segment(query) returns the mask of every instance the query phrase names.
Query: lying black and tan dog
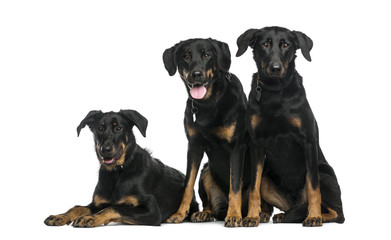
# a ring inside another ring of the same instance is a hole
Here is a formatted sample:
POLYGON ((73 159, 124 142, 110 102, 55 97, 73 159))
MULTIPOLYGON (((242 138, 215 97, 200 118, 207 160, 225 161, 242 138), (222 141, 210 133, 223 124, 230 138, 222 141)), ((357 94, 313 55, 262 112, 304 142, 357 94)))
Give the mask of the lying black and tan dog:
POLYGON ((246 98, 239 79, 229 72, 231 62, 228 44, 211 39, 190 39, 179 43, 164 52, 163 57, 165 67, 171 77, 178 70, 189 96, 186 107, 184 122, 185 130, 188 141, 187 168, 185 189, 180 207, 175 214, 168 218, 166 222, 175 223, 182 222, 188 213, 192 197, 193 189, 200 164, 205 151, 208 157, 208 162, 202 170, 200 178, 199 191, 203 204, 203 212, 194 213, 190 219, 195 222, 212 221, 214 217, 219 220, 225 219, 225 226, 230 227, 240 226, 242 219, 241 205, 242 201, 242 187, 247 182, 241 180, 242 170, 246 148, 245 139, 245 124, 246 98))
MULTIPOLYGON (((49 226, 58 226, 73 223, 73 227, 94 227, 113 222, 128 224, 159 225, 175 212, 180 204, 182 195, 185 176, 180 172, 163 164, 157 159, 152 158, 148 152, 137 145, 132 130, 135 125, 145 137, 148 120, 136 111, 130 110, 122 110, 117 113, 112 112, 104 113, 100 111, 91 111, 77 128, 78 136, 82 128, 88 125, 94 135, 96 153, 101 166, 99 172, 99 179, 93 195, 93 201, 87 206, 76 206, 63 214, 50 216, 43 222, 49 226)), ((198 211, 198 205, 194 197, 191 197, 190 213, 198 211)))
POLYGON ((310 51, 313 45, 312 40, 302 32, 292 31, 279 27, 269 27, 261 29, 249 29, 237 39, 238 49, 237 56, 241 56, 250 45, 252 49, 258 72, 253 75, 252 85, 247 109, 246 124, 251 136, 251 154, 253 175, 249 203, 249 212, 244 224, 248 226, 256 226, 262 219, 258 216, 261 209, 259 190, 263 199, 262 208, 263 214, 270 216, 272 212, 272 205, 285 212, 272 217, 274 222, 294 223, 303 222, 303 226, 321 226, 323 222, 344 222, 340 190, 335 173, 326 160, 319 145, 319 137, 317 123, 307 100, 301 77, 295 69, 295 53, 298 48, 307 60, 311 62, 310 51))

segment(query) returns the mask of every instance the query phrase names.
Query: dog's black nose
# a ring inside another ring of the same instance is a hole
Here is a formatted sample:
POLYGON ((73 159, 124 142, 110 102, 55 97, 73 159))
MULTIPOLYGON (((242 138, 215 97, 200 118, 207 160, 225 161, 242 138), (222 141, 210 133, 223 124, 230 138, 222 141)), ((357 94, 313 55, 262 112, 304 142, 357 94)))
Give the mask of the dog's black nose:
POLYGON ((107 145, 103 145, 101 148, 101 153, 105 154, 106 153, 110 153, 112 150, 111 146, 107 145))
POLYGON ((281 73, 282 67, 280 64, 273 64, 271 67, 271 73, 274 75, 279 75, 281 73))
POLYGON ((194 72, 193 70, 191 74, 193 78, 198 78, 202 76, 202 72, 199 70, 194 70, 194 72))

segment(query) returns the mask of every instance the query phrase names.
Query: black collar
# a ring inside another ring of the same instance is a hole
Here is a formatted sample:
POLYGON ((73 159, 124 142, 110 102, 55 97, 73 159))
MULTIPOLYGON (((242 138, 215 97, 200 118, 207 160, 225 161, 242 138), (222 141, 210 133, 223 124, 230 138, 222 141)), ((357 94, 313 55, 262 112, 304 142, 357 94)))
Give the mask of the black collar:
POLYGON ((113 171, 119 173, 117 172, 122 172, 123 170, 123 165, 119 165, 115 167, 113 171))
POLYGON ((294 77, 296 73, 296 71, 295 70, 288 81, 287 81, 288 83, 284 85, 277 87, 271 87, 264 84, 260 78, 259 72, 257 75, 257 81, 256 79, 257 84, 255 89, 256 93, 256 100, 259 102, 263 91, 265 90, 271 92, 278 92, 280 91, 291 84, 291 82, 294 77))

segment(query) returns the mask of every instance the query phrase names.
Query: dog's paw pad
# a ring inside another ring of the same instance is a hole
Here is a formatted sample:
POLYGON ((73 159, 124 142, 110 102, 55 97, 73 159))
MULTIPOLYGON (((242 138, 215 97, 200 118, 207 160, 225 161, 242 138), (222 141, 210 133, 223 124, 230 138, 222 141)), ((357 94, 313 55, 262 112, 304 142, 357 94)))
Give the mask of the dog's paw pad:
POLYGON ((246 227, 257 227, 259 225, 260 221, 260 217, 245 217, 243 220, 243 226, 246 227))
POLYGON ((268 223, 270 220, 270 214, 262 212, 260 214, 260 223, 268 223))
POLYGON ((242 225, 242 218, 239 216, 227 216, 225 219, 225 221, 224 226, 227 227, 241 227, 242 225))
POLYGON ((199 212, 193 213, 190 220, 192 221, 190 222, 210 222, 214 221, 214 219, 210 211, 201 211, 203 212, 199 212))
POLYGON ((70 220, 64 215, 52 215, 45 219, 44 223, 48 226, 61 226, 66 224, 70 224, 70 220))
POLYGON ((275 214, 273 217, 273 223, 281 223, 284 217, 284 214, 282 213, 278 214, 275 214))
POLYGON ((187 213, 185 214, 177 212, 177 213, 174 214, 164 221, 167 223, 179 223, 183 222, 187 214, 187 213))
POLYGON ((320 217, 308 217, 304 220, 303 225, 303 226, 308 227, 313 227, 322 226, 322 218, 320 217))
POLYGON ((75 220, 73 224, 71 225, 74 227, 95 227, 101 225, 98 221, 97 222, 94 216, 84 216, 75 220))

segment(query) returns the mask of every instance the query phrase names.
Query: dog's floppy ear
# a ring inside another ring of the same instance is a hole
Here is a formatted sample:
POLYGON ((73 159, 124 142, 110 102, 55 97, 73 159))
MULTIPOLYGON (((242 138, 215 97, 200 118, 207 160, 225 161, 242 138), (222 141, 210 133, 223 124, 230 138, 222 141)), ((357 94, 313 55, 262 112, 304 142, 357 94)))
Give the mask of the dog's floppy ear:
POLYGON ((179 44, 180 43, 176 44, 172 47, 165 50, 163 54, 163 59, 164 65, 170 76, 172 76, 176 73, 178 64, 177 61, 176 56, 179 45, 179 44))
POLYGON ((236 57, 238 57, 245 53, 248 47, 249 46, 253 48, 255 41, 256 41, 255 34, 261 30, 258 29, 248 29, 248 30, 243 33, 243 34, 239 36, 237 40, 238 50, 236 54, 236 57))
POLYGON ((91 126, 102 113, 103 115, 103 112, 99 110, 100 111, 94 110, 92 111, 90 111, 87 115, 81 122, 77 128, 77 135, 79 136, 81 129, 83 129, 87 124, 90 128, 91 126))
POLYGON ((293 31, 297 39, 299 48, 300 48, 302 53, 306 60, 311 61, 311 59, 310 52, 313 46, 313 41, 308 36, 301 32, 297 31, 293 31))
POLYGON ((228 71, 230 67, 231 63, 231 56, 228 44, 223 42, 208 38, 209 42, 212 44, 216 51, 217 57, 217 61, 219 68, 223 70, 224 71, 228 71))
POLYGON ((120 114, 125 117, 126 120, 130 122, 132 126, 135 125, 139 130, 144 137, 146 137, 146 131, 148 123, 148 120, 143 116, 141 114, 134 110, 120 110, 120 114))

